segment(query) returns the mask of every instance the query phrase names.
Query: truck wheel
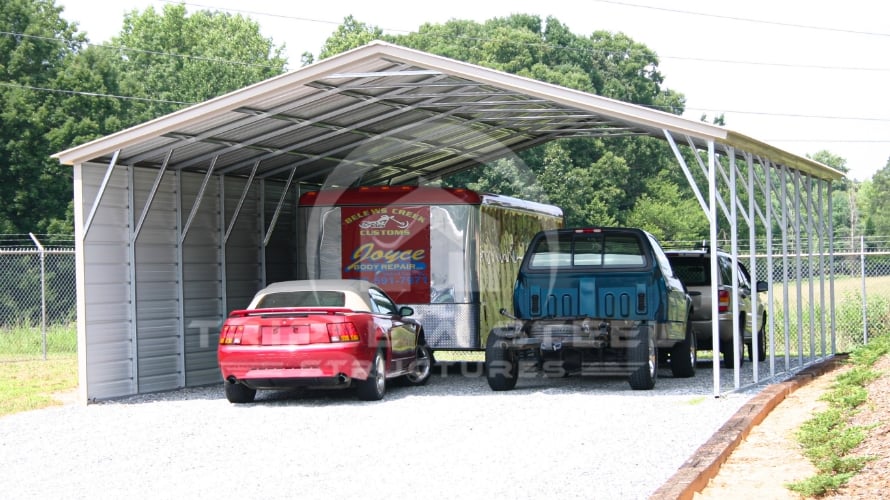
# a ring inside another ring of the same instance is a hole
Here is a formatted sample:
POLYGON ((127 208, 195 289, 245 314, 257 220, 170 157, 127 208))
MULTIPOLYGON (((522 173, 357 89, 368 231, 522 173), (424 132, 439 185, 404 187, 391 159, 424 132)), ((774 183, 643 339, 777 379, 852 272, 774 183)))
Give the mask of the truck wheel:
POLYGON ((485 370, 487 382, 492 390, 497 391, 505 391, 513 389, 516 384, 518 376, 518 360, 515 352, 507 348, 499 339, 497 335, 491 333, 488 338, 485 353, 485 370))
POLYGON ((628 361, 634 369, 629 378, 630 387, 634 390, 649 390, 654 387, 657 375, 657 362, 658 358, 657 349, 654 339, 649 334, 648 328, 641 328, 640 337, 640 342, 636 347, 630 348, 629 357, 628 361))
POLYGON ((672 374, 675 378, 689 378, 695 375, 697 359, 697 349, 695 336, 691 328, 691 322, 687 319, 686 337, 683 342, 677 343, 672 348, 670 358, 670 363, 672 374))

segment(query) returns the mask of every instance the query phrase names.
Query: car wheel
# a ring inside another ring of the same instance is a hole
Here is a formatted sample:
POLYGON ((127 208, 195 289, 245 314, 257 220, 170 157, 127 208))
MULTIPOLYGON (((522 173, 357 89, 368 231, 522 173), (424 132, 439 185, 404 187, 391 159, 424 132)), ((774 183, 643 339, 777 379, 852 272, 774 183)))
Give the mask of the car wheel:
POLYGON ((253 402, 255 398, 256 390, 249 388, 242 384, 237 382, 233 383, 226 380, 225 385, 225 394, 228 401, 232 403, 248 403, 253 402))
POLYGON ((416 350, 416 358, 412 367, 411 372, 404 377, 409 385, 418 386, 426 384, 430 378, 432 373, 433 357, 432 350, 424 343, 420 343, 416 350))
POLYGON ((367 379, 358 382, 356 390, 358 398, 365 401, 377 401, 383 399, 386 391, 385 368, 385 357, 382 349, 376 352, 370 367, 370 372, 367 379))
POLYGON ((676 378, 689 378, 695 375, 697 360, 697 349, 695 336, 691 328, 691 322, 687 319, 686 337, 683 342, 675 344, 672 348, 670 358, 670 364, 672 375, 676 378))
POLYGON ((514 388, 516 384, 518 376, 518 361, 514 351, 510 350, 501 342, 496 334, 490 332, 487 342, 485 353, 485 370, 487 382, 492 390, 497 391, 506 391, 514 388))
POLYGON ((637 390, 649 390, 654 387, 657 375, 657 362, 658 358, 657 349, 654 339, 649 334, 648 328, 641 328, 640 333, 640 339, 637 346, 630 348, 629 357, 629 364, 634 367, 629 379, 629 383, 632 389, 637 390))

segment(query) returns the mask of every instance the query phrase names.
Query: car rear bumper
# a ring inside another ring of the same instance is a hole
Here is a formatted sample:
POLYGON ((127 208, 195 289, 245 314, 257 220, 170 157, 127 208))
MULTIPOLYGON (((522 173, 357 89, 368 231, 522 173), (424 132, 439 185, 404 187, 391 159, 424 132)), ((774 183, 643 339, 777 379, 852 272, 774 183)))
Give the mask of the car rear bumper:
POLYGON ((265 388, 338 385, 348 384, 351 379, 367 380, 375 349, 356 343, 289 346, 260 346, 220 345, 218 349, 218 360, 223 379, 230 381, 240 381, 255 388, 265 388))

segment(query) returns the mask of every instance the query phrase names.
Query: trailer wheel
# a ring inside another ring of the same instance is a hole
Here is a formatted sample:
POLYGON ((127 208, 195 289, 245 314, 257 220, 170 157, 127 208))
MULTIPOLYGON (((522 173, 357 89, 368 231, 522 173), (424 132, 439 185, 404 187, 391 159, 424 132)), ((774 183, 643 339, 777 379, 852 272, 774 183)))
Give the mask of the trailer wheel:
POLYGON ((497 391, 504 391, 511 390, 515 387, 518 376, 518 360, 515 351, 508 349, 495 333, 490 333, 486 344, 485 355, 485 370, 487 382, 492 390, 497 391))
POLYGON ((697 359, 697 348, 695 336, 691 328, 691 321, 687 318, 686 336, 683 342, 675 344, 672 348, 670 356, 670 364, 672 375, 676 378, 689 378, 695 375, 697 359))
POLYGON ((629 384, 633 390, 649 390, 654 387, 657 375, 657 362, 658 358, 657 349, 654 339, 650 336, 648 328, 644 327, 640 329, 640 340, 637 346, 631 348, 628 356, 628 360, 633 370, 629 378, 629 384))

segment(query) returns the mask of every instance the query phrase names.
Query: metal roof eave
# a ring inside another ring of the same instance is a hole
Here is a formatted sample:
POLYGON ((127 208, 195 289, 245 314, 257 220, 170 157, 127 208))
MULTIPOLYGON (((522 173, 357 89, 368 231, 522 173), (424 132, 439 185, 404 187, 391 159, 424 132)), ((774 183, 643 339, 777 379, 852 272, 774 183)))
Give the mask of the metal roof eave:
POLYGON ((586 110, 636 129, 648 131, 651 136, 663 139, 665 131, 686 136, 699 146, 713 141, 766 157, 776 163, 781 163, 819 178, 836 179, 843 177, 842 173, 812 160, 806 159, 722 127, 688 119, 672 114, 523 77, 375 40, 366 45, 181 110, 52 155, 63 164, 72 165, 89 161, 142 142, 217 118, 226 113, 285 91, 322 79, 346 73, 368 61, 383 59, 394 62, 401 62, 452 76, 541 99, 572 108, 586 110))

